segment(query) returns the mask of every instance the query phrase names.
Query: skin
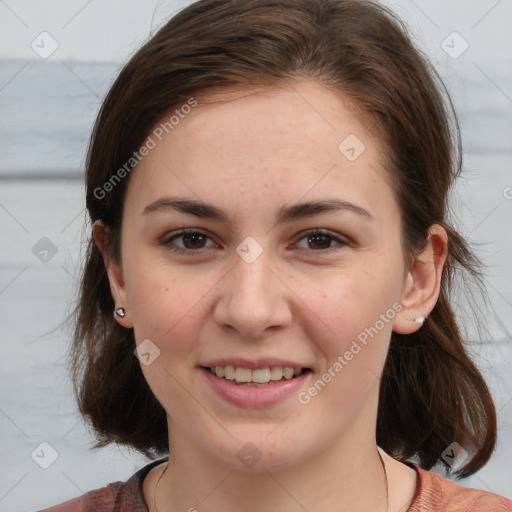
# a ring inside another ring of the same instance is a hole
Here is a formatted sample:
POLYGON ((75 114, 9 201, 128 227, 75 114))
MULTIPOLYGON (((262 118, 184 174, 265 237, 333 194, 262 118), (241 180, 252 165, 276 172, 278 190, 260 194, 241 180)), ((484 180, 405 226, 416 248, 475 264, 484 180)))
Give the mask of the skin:
MULTIPOLYGON (((414 317, 427 317, 437 301, 447 250, 447 234, 441 226, 432 226, 425 250, 409 265, 402 250, 400 212, 382 157, 383 152, 377 136, 366 128, 360 113, 340 95, 315 82, 300 82, 291 87, 217 88, 197 97, 199 105, 165 136, 131 174, 124 205, 120 263, 105 253, 105 230, 100 221, 94 225, 94 238, 103 252, 116 305, 125 307, 127 316, 116 320, 128 329, 133 327, 137 344, 149 338, 161 352, 149 366, 141 365, 146 380, 168 415, 171 461, 158 487, 157 510, 243 511, 385 510, 385 486, 375 438, 379 383, 392 331, 407 334, 420 328, 414 317), (211 388, 197 367, 205 361, 225 357, 276 357, 294 360, 313 370, 301 390, 306 390, 344 354, 362 331, 374 323, 395 304, 403 307, 306 406, 298 402, 297 393, 270 407, 238 407, 223 400, 211 388), (280 225, 275 223, 278 209, 291 203, 337 198, 365 208, 369 217, 350 211, 326 212, 280 225), (227 222, 197 217, 168 208, 144 214, 144 208, 166 195, 210 202, 226 212, 227 222), (337 147, 350 134, 356 134, 367 149, 351 163, 337 147), (249 264, 235 250, 246 237, 252 237, 264 251, 249 264), (253 468, 244 467, 236 453, 248 442, 255 444, 262 457, 253 468), (341 244, 330 238, 308 240, 307 231, 318 228, 350 241, 341 244), (180 228, 196 228, 208 238, 168 238, 180 228), (186 255, 175 252, 175 248, 190 249, 186 255)), ((389 486, 389 512, 406 510, 416 491, 416 471, 384 454, 389 486)), ((143 494, 150 509, 155 511, 155 486, 164 466, 152 470, 144 481, 143 494)))

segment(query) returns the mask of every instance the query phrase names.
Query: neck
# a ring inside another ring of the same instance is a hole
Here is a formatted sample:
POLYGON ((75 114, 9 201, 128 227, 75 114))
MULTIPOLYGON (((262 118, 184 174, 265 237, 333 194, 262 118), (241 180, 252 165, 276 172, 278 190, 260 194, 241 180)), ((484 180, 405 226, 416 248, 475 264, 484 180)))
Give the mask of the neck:
POLYGON ((159 483, 157 499, 158 512, 180 510, 208 512, 222 510, 228 512, 243 510, 248 512, 277 509, 283 512, 290 512, 302 509, 311 512, 330 510, 346 512, 356 509, 385 512, 387 488, 385 475, 374 440, 369 443, 367 431, 358 436, 346 436, 335 446, 328 446, 323 452, 285 469, 272 469, 240 471, 221 463, 201 450, 178 428, 172 428, 171 460, 159 483))

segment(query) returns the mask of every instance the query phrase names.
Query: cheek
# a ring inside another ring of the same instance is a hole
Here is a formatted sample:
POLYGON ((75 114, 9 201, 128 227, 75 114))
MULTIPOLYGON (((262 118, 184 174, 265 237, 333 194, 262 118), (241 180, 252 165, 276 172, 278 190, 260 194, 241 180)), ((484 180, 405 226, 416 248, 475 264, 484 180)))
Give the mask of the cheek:
POLYGON ((133 254, 125 264, 128 270, 126 283, 129 302, 133 320, 135 337, 137 344, 148 338, 161 349, 162 360, 171 365, 176 364, 178 354, 182 362, 193 361, 197 354, 194 339, 198 337, 199 328, 204 322, 204 308, 209 294, 219 277, 211 273, 195 269, 169 265, 162 257, 156 258, 150 254, 137 255, 133 254), (148 269, 141 272, 137 269, 148 269))
POLYGON ((356 415, 369 396, 373 396, 385 363, 393 322, 397 312, 390 280, 369 272, 358 273, 354 271, 350 277, 345 277, 330 281, 328 289, 310 285, 307 303, 312 312, 308 338, 314 340, 321 357, 322 365, 314 382, 300 397, 302 405, 307 402, 314 412, 313 416, 326 419, 332 415, 336 419, 342 410, 348 416, 356 415), (318 317, 321 321, 322 329, 318 329, 319 324, 318 317))
MULTIPOLYGON (((307 298, 306 303, 311 310, 308 334, 308 338, 315 341, 323 362, 319 377, 326 382, 326 392, 322 391, 323 401, 331 404, 334 412, 340 407, 348 409, 358 408, 378 382, 385 362, 394 319, 400 307, 398 289, 400 268, 383 264, 366 270, 363 265, 340 271, 336 277, 321 283, 310 282, 304 289, 307 298)), ((324 386, 319 382, 311 391, 311 398, 324 386)), ((317 414, 324 414, 320 408, 317 414)))
POLYGON ((165 339, 172 338, 173 332, 180 330, 189 323, 193 322, 194 312, 194 307, 200 300, 199 289, 193 286, 193 281, 188 280, 188 283, 183 283, 181 279, 171 276, 167 273, 163 273, 153 270, 152 272, 140 277, 134 284, 130 294, 130 302, 132 306, 135 335, 137 341, 143 337, 163 342, 165 339))
POLYGON ((304 289, 305 302, 321 321, 325 333, 334 339, 343 340, 356 336, 366 328, 374 325, 381 315, 389 311, 388 316, 392 316, 394 311, 392 307, 398 296, 396 282, 391 270, 381 273, 351 268, 350 271, 345 271, 337 277, 332 277, 324 282, 310 282, 304 289))
POLYGON ((147 347, 147 340, 151 341, 150 347, 151 361, 147 366, 141 358, 141 368, 146 380, 158 400, 165 405, 166 410, 175 414, 182 414, 190 409, 190 396, 182 390, 193 385, 195 375, 189 371, 196 365, 200 346, 195 341, 198 337, 198 326, 203 324, 200 317, 202 306, 201 298, 206 294, 208 288, 205 278, 195 283, 193 277, 176 269, 172 270, 156 264, 147 272, 139 274, 131 283, 129 295, 132 311, 136 344, 147 347))

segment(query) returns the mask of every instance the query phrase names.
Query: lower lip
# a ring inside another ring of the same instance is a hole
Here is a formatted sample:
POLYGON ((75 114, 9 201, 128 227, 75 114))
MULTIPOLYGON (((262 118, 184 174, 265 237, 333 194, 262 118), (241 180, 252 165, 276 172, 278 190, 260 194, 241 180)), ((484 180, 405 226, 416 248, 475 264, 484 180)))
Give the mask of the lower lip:
POLYGON ((245 386, 237 385, 226 379, 212 374, 208 369, 201 367, 200 371, 208 380, 211 386, 220 397, 233 404, 242 407, 260 407, 272 405, 298 392, 311 372, 307 371, 298 376, 288 380, 279 381, 266 387, 245 386))

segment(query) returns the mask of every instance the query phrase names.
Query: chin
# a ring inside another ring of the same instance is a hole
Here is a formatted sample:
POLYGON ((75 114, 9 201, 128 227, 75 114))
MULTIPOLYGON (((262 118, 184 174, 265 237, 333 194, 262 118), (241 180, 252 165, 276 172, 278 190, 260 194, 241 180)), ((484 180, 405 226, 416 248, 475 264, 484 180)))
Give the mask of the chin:
MULTIPOLYGON (((251 435, 246 432, 244 436, 238 436, 229 443, 229 447, 219 447, 219 452, 212 454, 233 471, 249 472, 253 473, 274 472, 289 469, 299 464, 307 458, 307 454, 304 450, 300 451, 296 448, 307 446, 308 439, 292 439, 290 435, 279 438, 269 439, 269 431, 265 429, 264 433, 255 433, 251 435)), ((308 452, 313 448, 309 447, 308 452)))

